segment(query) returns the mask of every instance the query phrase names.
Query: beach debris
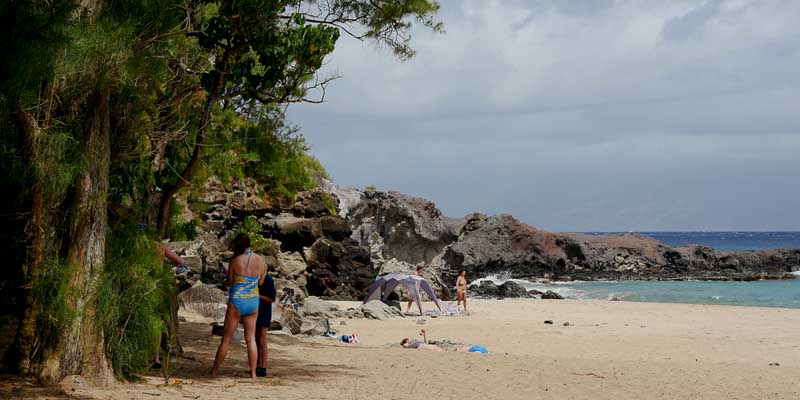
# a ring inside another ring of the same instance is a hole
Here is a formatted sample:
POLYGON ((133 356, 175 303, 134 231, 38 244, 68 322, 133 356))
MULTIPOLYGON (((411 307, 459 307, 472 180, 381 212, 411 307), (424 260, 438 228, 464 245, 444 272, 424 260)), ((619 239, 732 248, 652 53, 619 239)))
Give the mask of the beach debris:
POLYGON ((360 342, 358 335, 354 333, 350 334, 352 335, 343 335, 339 337, 339 340, 345 343, 352 344, 356 344, 360 342))
POLYGON ((593 377, 600 379, 605 379, 605 376, 593 372, 587 373, 574 373, 573 371, 572 375, 580 376, 593 377))
POLYGON ((569 322, 565 322, 561 325, 566 326, 570 326, 570 323, 569 322))
POLYGON ((550 325, 554 324, 553 320, 546 320, 545 319, 544 324, 548 324, 550 325))
POLYGON ((780 366, 780 363, 774 362, 770 363, 769 362, 769 366, 780 366))
POLYGON ((345 326, 347 325, 346 321, 342 320, 344 321, 342 321, 338 324, 341 326, 345 326))
POLYGON ((416 320, 416 323, 422 325, 426 324, 427 322, 428 321, 424 318, 420 318, 416 320))

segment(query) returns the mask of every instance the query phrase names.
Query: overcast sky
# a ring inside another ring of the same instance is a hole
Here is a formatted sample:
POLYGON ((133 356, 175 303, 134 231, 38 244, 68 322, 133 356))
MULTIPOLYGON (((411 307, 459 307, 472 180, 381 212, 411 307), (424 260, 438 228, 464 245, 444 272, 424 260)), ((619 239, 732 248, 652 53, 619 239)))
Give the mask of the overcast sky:
POLYGON ((433 200, 446 215, 459 217, 471 212, 510 213, 532 226, 559 231, 696 230, 800 230, 800 1, 794 0, 639 0, 552 0, 532 1, 442 0, 440 18, 445 24, 444 36, 415 29, 412 42, 419 54, 402 64, 389 51, 342 36, 325 70, 343 75, 329 87, 325 104, 291 106, 288 116, 302 131, 337 184, 361 187, 373 185, 382 190, 396 190, 433 200))

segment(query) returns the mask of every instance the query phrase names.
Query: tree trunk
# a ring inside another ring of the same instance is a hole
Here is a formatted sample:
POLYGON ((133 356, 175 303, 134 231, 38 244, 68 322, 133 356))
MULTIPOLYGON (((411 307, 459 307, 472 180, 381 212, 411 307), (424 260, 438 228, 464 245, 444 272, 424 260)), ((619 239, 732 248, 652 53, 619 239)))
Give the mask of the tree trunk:
MULTIPOLYGON (((25 287, 30 288, 32 277, 42 269, 51 245, 48 240, 54 235, 52 212, 47 212, 54 207, 54 199, 48 199, 43 180, 44 171, 40 161, 41 157, 40 143, 42 134, 42 129, 34 116, 20 108, 16 111, 17 122, 23 134, 26 154, 30 168, 33 172, 33 181, 31 189, 31 218, 27 227, 29 246, 27 261, 23 271, 25 287)), ((25 310, 20 322, 13 348, 15 354, 9 355, 9 359, 16 365, 19 371, 28 374, 35 372, 32 363, 32 356, 36 342, 36 323, 40 307, 27 289, 25 296, 25 310)))
POLYGON ((67 262, 73 269, 70 279, 71 290, 68 296, 68 303, 75 313, 75 318, 67 325, 61 341, 57 348, 46 354, 41 377, 48 381, 57 381, 69 375, 80 375, 97 384, 104 384, 113 380, 113 374, 105 355, 103 334, 96 321, 95 298, 98 279, 104 267, 106 249, 105 242, 107 227, 107 199, 110 157, 110 117, 109 104, 110 90, 106 88, 96 93, 92 103, 82 142, 86 168, 77 178, 70 213, 67 250, 67 262))

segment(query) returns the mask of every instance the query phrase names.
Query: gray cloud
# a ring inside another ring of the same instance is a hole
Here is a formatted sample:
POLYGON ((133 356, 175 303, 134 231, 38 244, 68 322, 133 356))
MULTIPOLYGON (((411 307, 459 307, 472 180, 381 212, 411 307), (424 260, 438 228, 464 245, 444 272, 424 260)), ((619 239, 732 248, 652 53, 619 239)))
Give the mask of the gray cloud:
POLYGON ((441 36, 422 31, 413 34, 419 56, 406 63, 397 62, 388 51, 343 38, 326 68, 345 76, 330 87, 326 104, 290 108, 290 118, 301 126, 319 156, 338 183, 400 190, 432 199, 448 214, 457 216, 472 211, 509 212, 534 225, 553 230, 711 229, 800 229, 800 186, 789 183, 798 180, 800 139, 800 27, 794 17, 800 14, 800 2, 774 0, 684 1, 590 1, 548 2, 469 0, 443 3, 442 17, 448 34, 441 36))
POLYGON ((702 29, 706 23, 720 11, 722 0, 709 0, 681 16, 670 18, 664 25, 662 31, 662 36, 667 40, 683 40, 687 39, 702 29))

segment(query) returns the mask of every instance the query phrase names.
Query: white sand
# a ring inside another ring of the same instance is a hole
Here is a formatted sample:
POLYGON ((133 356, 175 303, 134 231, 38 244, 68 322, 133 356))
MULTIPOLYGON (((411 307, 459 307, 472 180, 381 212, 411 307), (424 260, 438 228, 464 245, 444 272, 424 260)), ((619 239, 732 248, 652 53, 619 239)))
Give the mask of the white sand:
POLYGON ((562 300, 471 301, 472 316, 428 318, 426 325, 417 324, 417 317, 388 320, 347 320, 344 327, 334 320, 333 328, 341 333, 357 332, 363 342, 352 346, 329 339, 270 335, 271 347, 270 378, 251 381, 247 378, 244 346, 233 345, 218 380, 206 378, 219 338, 211 337, 209 326, 198 323, 182 324, 182 340, 188 357, 174 374, 179 385, 164 386, 160 376, 148 377, 145 383, 127 384, 105 389, 77 388, 74 394, 91 398, 212 399, 594 399, 800 399, 800 310, 717 306, 562 300), (445 339, 485 345, 493 353, 487 356, 466 353, 417 351, 398 347, 402 337, 417 337, 421 327, 428 331, 430 339, 445 339), (544 325, 543 320, 554 320, 554 325, 544 325))

